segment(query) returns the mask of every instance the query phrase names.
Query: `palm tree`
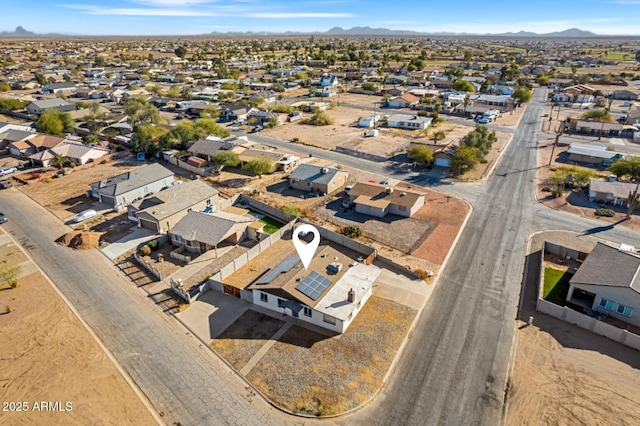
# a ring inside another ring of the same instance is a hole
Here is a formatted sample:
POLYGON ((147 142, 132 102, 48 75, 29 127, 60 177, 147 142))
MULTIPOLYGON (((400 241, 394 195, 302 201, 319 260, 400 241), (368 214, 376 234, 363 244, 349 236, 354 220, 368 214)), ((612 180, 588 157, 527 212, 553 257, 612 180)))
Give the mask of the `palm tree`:
POLYGON ((437 144, 437 141, 440 139, 444 139, 446 135, 447 134, 443 131, 437 131, 432 133, 432 139, 434 140, 434 144, 437 144))
POLYGON ((60 154, 56 154, 52 157, 51 161, 57 168, 61 169, 65 166, 63 165, 70 163, 71 161, 69 158, 60 154))

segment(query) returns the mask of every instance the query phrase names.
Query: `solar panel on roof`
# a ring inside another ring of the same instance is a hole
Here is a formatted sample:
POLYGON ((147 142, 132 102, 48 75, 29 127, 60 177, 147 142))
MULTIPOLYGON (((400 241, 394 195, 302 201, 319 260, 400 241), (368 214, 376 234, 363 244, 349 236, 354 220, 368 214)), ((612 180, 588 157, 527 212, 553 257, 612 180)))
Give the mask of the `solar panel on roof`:
POLYGON ((272 270, 258 281, 257 280, 257 284, 268 284, 272 281, 278 276, 282 273, 285 273, 292 269, 300 260, 299 256, 294 256, 286 259, 274 269, 272 270))
POLYGON ((313 271, 302 282, 296 286, 296 289, 311 299, 315 301, 328 287, 332 283, 329 279, 313 271))

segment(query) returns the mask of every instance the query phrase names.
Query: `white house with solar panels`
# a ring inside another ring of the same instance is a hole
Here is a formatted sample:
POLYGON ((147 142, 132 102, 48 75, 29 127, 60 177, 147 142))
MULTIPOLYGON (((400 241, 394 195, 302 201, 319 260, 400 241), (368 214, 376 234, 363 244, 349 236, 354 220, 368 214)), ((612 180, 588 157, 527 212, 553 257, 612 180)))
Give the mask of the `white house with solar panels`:
POLYGON ((280 315, 284 314, 337 333, 344 333, 372 294, 372 286, 382 271, 377 267, 356 262, 346 256, 327 246, 321 247, 311 263, 309 269, 305 270, 297 256, 289 257, 277 266, 264 274, 246 289, 252 291, 253 303, 271 310, 280 315))

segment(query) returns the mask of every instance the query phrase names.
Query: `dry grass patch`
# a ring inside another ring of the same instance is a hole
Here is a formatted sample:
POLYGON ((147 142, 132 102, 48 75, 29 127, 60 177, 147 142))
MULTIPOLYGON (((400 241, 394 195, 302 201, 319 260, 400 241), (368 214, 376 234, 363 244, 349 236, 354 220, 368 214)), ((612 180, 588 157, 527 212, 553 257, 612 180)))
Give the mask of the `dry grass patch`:
POLYGON ((247 310, 241 317, 214 340, 210 344, 211 348, 217 352, 235 368, 239 371, 277 331, 285 323, 277 319, 257 312, 252 310, 247 310))
POLYGON ((339 414, 359 406, 368 400, 381 385, 400 344, 407 333, 416 311, 408 307, 374 296, 367 303, 345 334, 330 338, 297 326, 292 327, 267 353, 246 377, 275 403, 282 407, 295 412, 319 416, 339 414))
POLYGON ((6 264, 14 265, 18 265, 26 261, 27 259, 23 252, 21 251, 19 247, 12 243, 8 243, 0 246, 0 266, 4 266, 6 264))

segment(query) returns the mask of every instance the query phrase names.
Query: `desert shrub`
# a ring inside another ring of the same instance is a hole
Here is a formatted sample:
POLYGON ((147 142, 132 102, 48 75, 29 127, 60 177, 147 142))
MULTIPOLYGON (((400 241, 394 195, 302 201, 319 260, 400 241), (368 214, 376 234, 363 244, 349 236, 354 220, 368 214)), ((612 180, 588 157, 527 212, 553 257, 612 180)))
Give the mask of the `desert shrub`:
POLYGON ((563 194, 563 189, 559 187, 557 187, 551 190, 551 194, 556 197, 561 197, 563 194))
POLYGON ((126 148, 121 145, 116 145, 114 149, 116 153, 117 152, 120 152, 124 150, 126 150, 124 149, 126 148))
POLYGON ((363 234, 361 230, 358 226, 352 225, 348 226, 346 226, 342 228, 341 233, 346 236, 350 238, 355 238, 359 237, 363 234))
POLYGON ((50 177, 45 177, 40 180, 40 182, 45 183, 52 183, 53 181, 54 180, 50 177))
POLYGON ((613 210, 610 209, 600 208, 595 211, 595 215, 597 216, 612 217, 616 214, 615 213, 613 210))
POLYGON ((145 256, 149 256, 151 253, 151 248, 148 246, 150 245, 143 245, 145 246, 141 247, 139 251, 140 255, 145 256))
POLYGON ((148 243, 148 247, 153 251, 157 250, 159 245, 157 240, 154 239, 148 243))

